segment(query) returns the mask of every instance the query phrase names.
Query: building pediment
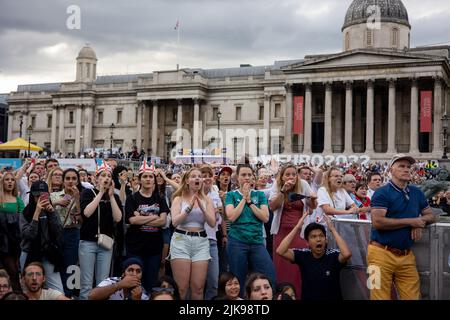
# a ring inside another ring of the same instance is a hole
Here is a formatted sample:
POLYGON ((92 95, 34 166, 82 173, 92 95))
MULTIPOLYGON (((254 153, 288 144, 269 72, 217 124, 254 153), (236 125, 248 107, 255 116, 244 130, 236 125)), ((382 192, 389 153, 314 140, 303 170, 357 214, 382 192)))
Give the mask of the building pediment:
POLYGON ((303 71, 314 69, 342 68, 349 67, 356 68, 354 67, 369 66, 367 67, 385 65, 402 65, 426 63, 433 62, 441 62, 445 60, 443 58, 429 55, 408 53, 409 52, 399 52, 380 50, 353 50, 355 51, 345 52, 337 54, 311 57, 300 63, 289 65, 282 68, 283 71, 289 73, 303 71))

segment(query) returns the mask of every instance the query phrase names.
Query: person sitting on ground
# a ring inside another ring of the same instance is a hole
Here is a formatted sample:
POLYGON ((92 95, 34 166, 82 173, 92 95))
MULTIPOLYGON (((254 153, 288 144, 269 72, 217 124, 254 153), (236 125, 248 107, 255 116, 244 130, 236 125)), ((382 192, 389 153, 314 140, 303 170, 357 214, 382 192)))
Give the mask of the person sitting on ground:
POLYGON ((282 282, 284 283, 279 283, 277 286, 276 293, 274 299, 275 300, 296 300, 296 292, 295 287, 293 284, 286 282, 282 282))
POLYGON ((13 291, 12 288, 10 279, 8 274, 5 270, 1 269, 0 272, 0 300, 8 293, 13 291))
POLYGON ((155 287, 160 288, 170 288, 174 289, 174 294, 175 300, 181 300, 178 286, 174 279, 172 277, 165 275, 164 275, 160 277, 159 278, 156 283, 155 287))
POLYGON ((133 257, 128 259, 123 262, 122 267, 123 272, 122 277, 115 277, 107 278, 99 283, 100 284, 89 293, 89 300, 148 300, 149 298, 141 284, 143 263, 141 259, 133 257))
POLYGON ((328 241, 325 227, 317 223, 311 223, 305 229, 305 238, 308 242, 309 248, 300 250, 296 249, 289 249, 290 244, 294 238, 300 231, 307 215, 306 211, 303 216, 292 230, 283 240, 278 247, 276 252, 286 259, 296 264, 300 267, 302 276, 302 300, 342 300, 342 296, 340 284, 340 272, 352 255, 350 250, 345 242, 336 230, 333 224, 328 216, 324 216, 329 232, 331 232, 340 250, 332 249, 327 249, 327 245, 328 241))
POLYGON ((220 275, 218 286, 218 296, 214 300, 221 300, 219 299, 228 300, 244 300, 239 297, 240 289, 240 285, 239 280, 236 275, 230 272, 225 272, 220 275))
POLYGON ((45 270, 43 265, 39 262, 30 262, 24 269, 22 275, 24 279, 24 292, 27 296, 29 300, 70 300, 63 293, 53 289, 48 289, 44 288, 45 280, 45 270))
POLYGON ((173 288, 166 288, 156 287, 152 289, 152 293, 150 299, 151 300, 177 300, 173 288))
POLYGON ((249 276, 246 285, 246 298, 249 300, 273 300, 273 292, 272 285, 269 279, 266 275, 259 273, 254 273, 249 276))

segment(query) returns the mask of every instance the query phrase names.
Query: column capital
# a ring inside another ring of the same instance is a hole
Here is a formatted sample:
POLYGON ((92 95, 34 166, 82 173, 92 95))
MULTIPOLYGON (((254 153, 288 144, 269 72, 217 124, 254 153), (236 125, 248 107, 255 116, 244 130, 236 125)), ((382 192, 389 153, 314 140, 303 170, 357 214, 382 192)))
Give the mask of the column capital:
POLYGON ((442 86, 443 78, 439 76, 433 76, 434 84, 436 86, 442 86))
POLYGON ((157 106, 156 107, 159 105, 158 104, 158 99, 152 99, 151 102, 153 107, 157 106))
POLYGON ((418 79, 415 75, 410 77, 409 78, 410 82, 411 80, 411 85, 413 86, 417 86, 418 84, 418 79))
POLYGON ((200 99, 198 98, 194 98, 192 99, 194 103, 195 104, 199 104, 200 103, 200 99))
POLYGON ((347 80, 349 81, 344 81, 344 82, 346 89, 347 90, 351 90, 353 87, 353 81, 351 80, 347 80))
POLYGON ((390 88, 394 88, 396 85, 396 83, 397 79, 395 78, 388 78, 387 80, 390 88))
POLYGON ((265 93, 264 96, 265 101, 270 101, 271 95, 269 93, 265 93))
POLYGON ((284 85, 284 87, 286 91, 286 93, 291 93, 292 91, 293 84, 287 83, 284 85))
POLYGON ((332 86, 333 82, 329 81, 325 81, 327 82, 324 82, 325 86, 325 90, 327 91, 331 91, 332 90, 332 86))
POLYGON ((182 104, 182 98, 180 98, 176 99, 176 100, 178 104, 178 106, 181 106, 182 104))
POLYGON ((310 82, 306 82, 305 84, 304 82, 305 90, 306 91, 311 91, 312 89, 312 83, 310 82))
POLYGON ((373 88, 375 83, 375 80, 373 79, 368 79, 364 82, 366 82, 367 88, 373 88))

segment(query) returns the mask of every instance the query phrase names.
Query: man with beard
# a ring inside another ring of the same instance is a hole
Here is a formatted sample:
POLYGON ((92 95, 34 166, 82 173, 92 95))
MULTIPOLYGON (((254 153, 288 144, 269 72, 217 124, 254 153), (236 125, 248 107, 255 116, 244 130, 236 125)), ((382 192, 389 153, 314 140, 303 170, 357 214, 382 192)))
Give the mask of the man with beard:
POLYGON ((346 243, 339 234, 328 216, 324 216, 328 229, 333 236, 339 249, 327 249, 328 242, 325 227, 317 223, 311 223, 305 229, 305 238, 308 242, 309 248, 303 249, 289 249, 290 244, 299 233, 308 214, 305 212, 297 224, 287 236, 282 241, 278 247, 276 253, 288 260, 298 265, 301 270, 302 280, 302 300, 342 300, 342 296, 340 284, 340 272, 344 267, 352 254, 346 243))
POLYGON ((45 277, 45 271, 43 265, 39 262, 32 262, 24 268, 23 275, 25 288, 24 293, 28 296, 29 300, 71 300, 66 297, 60 292, 56 290, 52 289, 44 289, 45 277))

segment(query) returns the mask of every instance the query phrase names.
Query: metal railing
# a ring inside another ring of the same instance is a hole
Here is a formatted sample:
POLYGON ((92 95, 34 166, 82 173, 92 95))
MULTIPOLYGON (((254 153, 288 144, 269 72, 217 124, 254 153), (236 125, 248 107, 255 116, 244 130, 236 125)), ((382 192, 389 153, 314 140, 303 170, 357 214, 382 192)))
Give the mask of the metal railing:
MULTIPOLYGON (((445 222, 441 222, 429 226, 425 229, 421 240, 415 243, 412 249, 416 258, 417 268, 420 276, 421 294, 423 300, 450 300, 450 223, 445 222)), ((343 297, 347 300, 365 300, 369 299, 369 290, 367 286, 367 249, 370 238, 371 225, 371 221, 351 220, 335 219, 334 222, 336 229, 346 242, 352 252, 352 256, 346 267, 341 274, 341 284, 343 297)), ((334 240, 331 236, 329 242, 329 248, 338 248, 334 240)))

